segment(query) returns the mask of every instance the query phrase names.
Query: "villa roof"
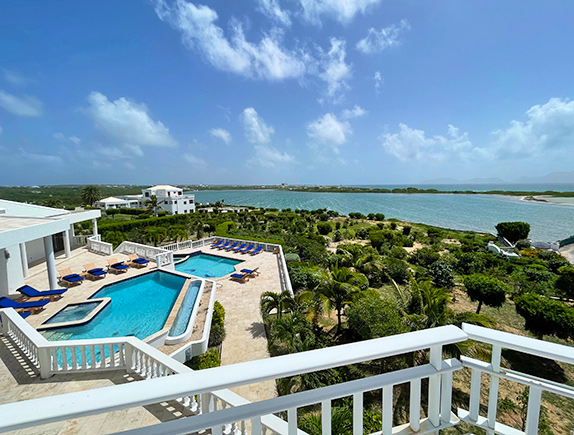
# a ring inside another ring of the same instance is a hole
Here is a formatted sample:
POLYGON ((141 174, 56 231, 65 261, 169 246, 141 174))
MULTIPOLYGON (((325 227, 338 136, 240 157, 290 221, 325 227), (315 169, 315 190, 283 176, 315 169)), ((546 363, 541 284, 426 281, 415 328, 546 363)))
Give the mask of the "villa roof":
POLYGON ((170 185, 157 185, 148 188, 145 190, 181 190, 183 189, 170 185))
POLYGON ((130 202, 126 199, 123 199, 115 197, 108 197, 99 200, 98 203, 121 203, 130 202))
POLYGON ((32 204, 23 203, 0 199, 0 207, 6 210, 5 214, 9 216, 13 216, 30 217, 39 218, 56 216, 69 213, 69 212, 63 209, 59 209, 32 204))

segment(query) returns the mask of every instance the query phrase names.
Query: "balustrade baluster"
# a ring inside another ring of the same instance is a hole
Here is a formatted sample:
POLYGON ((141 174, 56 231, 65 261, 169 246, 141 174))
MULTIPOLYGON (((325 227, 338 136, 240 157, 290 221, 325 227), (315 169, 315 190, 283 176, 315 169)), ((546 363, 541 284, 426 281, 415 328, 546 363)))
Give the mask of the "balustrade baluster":
POLYGON ((471 371, 471 389, 470 394, 469 413, 469 417, 471 421, 475 422, 478 420, 480 403, 481 376, 481 372, 479 370, 472 368, 471 371))
POLYGON ((297 408, 291 408, 287 410, 288 416, 288 435, 296 435, 297 433, 297 423, 298 425, 297 416, 297 408))
POLYGON ((541 399, 542 389, 534 386, 530 386, 529 391, 528 403, 527 412, 527 416, 525 428, 525 435, 538 435, 538 430, 540 413, 541 399))
POLYGON ((331 430, 332 421, 331 413, 332 409, 331 400, 326 400, 321 402, 321 415, 322 431, 322 435, 331 435, 332 431, 331 430))
POLYGON ((353 393, 353 403, 352 407, 353 409, 353 435, 363 435, 363 392, 353 393))
POLYGON ((382 388, 382 435, 392 435, 393 419, 393 386, 387 386, 382 388))
POLYGON ((415 379, 410 382, 410 398, 409 415, 409 419, 410 427, 413 432, 418 432, 420 429, 421 405, 421 379, 415 379))
MULTIPOLYGON (((496 421, 498 400, 499 381, 498 377, 494 375, 490 375, 490 385, 488 407, 488 427, 494 429, 496 421)), ((491 364, 492 370, 496 372, 500 372, 501 352, 501 347, 497 345, 493 345, 492 349, 491 364)))

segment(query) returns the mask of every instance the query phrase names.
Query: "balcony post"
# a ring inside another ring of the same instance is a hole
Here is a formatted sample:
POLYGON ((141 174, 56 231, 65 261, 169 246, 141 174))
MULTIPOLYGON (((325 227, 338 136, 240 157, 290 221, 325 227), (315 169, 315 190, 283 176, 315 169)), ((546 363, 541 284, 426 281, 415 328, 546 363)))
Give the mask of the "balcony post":
POLYGON ((97 219, 92 219, 93 232, 93 236, 97 236, 98 234, 98 232, 97 219))
POLYGON ((529 395, 527 411, 527 415, 525 433, 527 435, 538 435, 538 430, 540 413, 541 399, 542 389, 537 387, 531 386, 529 390, 529 395))
POLYGON ((67 231, 63 231, 63 238, 65 255, 66 259, 71 257, 71 248, 69 230, 65 230, 67 231))
POLYGON ((52 239, 51 235, 43 238, 44 249, 45 253, 46 263, 48 275, 49 286, 50 290, 58 289, 58 285, 57 274, 55 263, 55 257, 52 239))
MULTIPOLYGON (((497 413, 497 408, 499 385, 499 378, 494 375, 490 375, 490 386, 488 406, 488 424, 489 428, 494 429, 496 421, 497 413)), ((497 345, 493 345, 492 348, 491 367, 494 372, 500 372, 501 352, 501 347, 497 345)))
POLYGON ((26 278, 29 276, 29 269, 27 256, 27 252, 25 243, 20 243, 19 247, 20 249, 21 264, 22 266, 23 277, 26 278))
MULTIPOLYGON (((440 426, 440 407, 441 393, 440 389, 441 383, 441 379, 440 375, 434 375, 429 377, 428 413, 428 417, 431 423, 436 427, 440 426)), ((440 370, 442 363, 442 346, 434 346, 430 348, 430 353, 429 362, 435 369, 440 370)), ((437 431, 432 433, 438 433, 437 431)))

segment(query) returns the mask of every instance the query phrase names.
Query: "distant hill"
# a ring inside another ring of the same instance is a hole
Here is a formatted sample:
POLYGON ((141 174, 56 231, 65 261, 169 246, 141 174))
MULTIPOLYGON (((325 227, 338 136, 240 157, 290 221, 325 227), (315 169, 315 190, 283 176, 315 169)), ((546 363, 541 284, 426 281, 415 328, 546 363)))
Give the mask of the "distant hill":
POLYGON ((508 184, 509 182, 498 177, 493 177, 489 178, 475 178, 464 180, 460 180, 453 178, 441 178, 431 179, 423 181, 423 184, 508 184))
POLYGON ((549 184, 553 183, 562 184, 574 184, 574 171, 561 171, 548 174, 544 176, 536 177, 522 177, 514 181, 517 183, 534 183, 549 184))

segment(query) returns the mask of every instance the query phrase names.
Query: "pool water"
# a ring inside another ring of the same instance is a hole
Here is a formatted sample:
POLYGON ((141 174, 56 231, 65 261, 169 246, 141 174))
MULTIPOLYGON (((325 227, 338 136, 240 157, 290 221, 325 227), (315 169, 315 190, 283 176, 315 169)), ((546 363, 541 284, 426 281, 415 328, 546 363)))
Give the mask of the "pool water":
POLYGON ((178 296, 187 278, 159 271, 155 271, 135 278, 105 286, 90 298, 110 297, 111 301, 94 319, 84 325, 56 328, 39 332, 50 341, 80 339, 103 338, 125 336, 133 336, 143 339, 157 332, 163 327, 178 296))
POLYGON ((94 301, 96 302, 91 302, 74 304, 70 304, 61 310, 56 314, 43 323, 45 324, 60 323, 65 322, 78 321, 83 319, 89 315, 96 307, 100 305, 101 301, 94 301))
POLYGON ((237 260, 201 253, 200 254, 191 256, 186 260, 175 265, 175 270, 181 272, 203 278, 215 278, 222 277, 231 273, 235 272, 235 266, 243 261, 241 260, 237 260))
POLYGON ((168 335, 171 337, 176 337, 185 333, 188 327, 199 291, 202 283, 202 280, 193 280, 190 284, 185 297, 179 309, 173 324, 168 335))

